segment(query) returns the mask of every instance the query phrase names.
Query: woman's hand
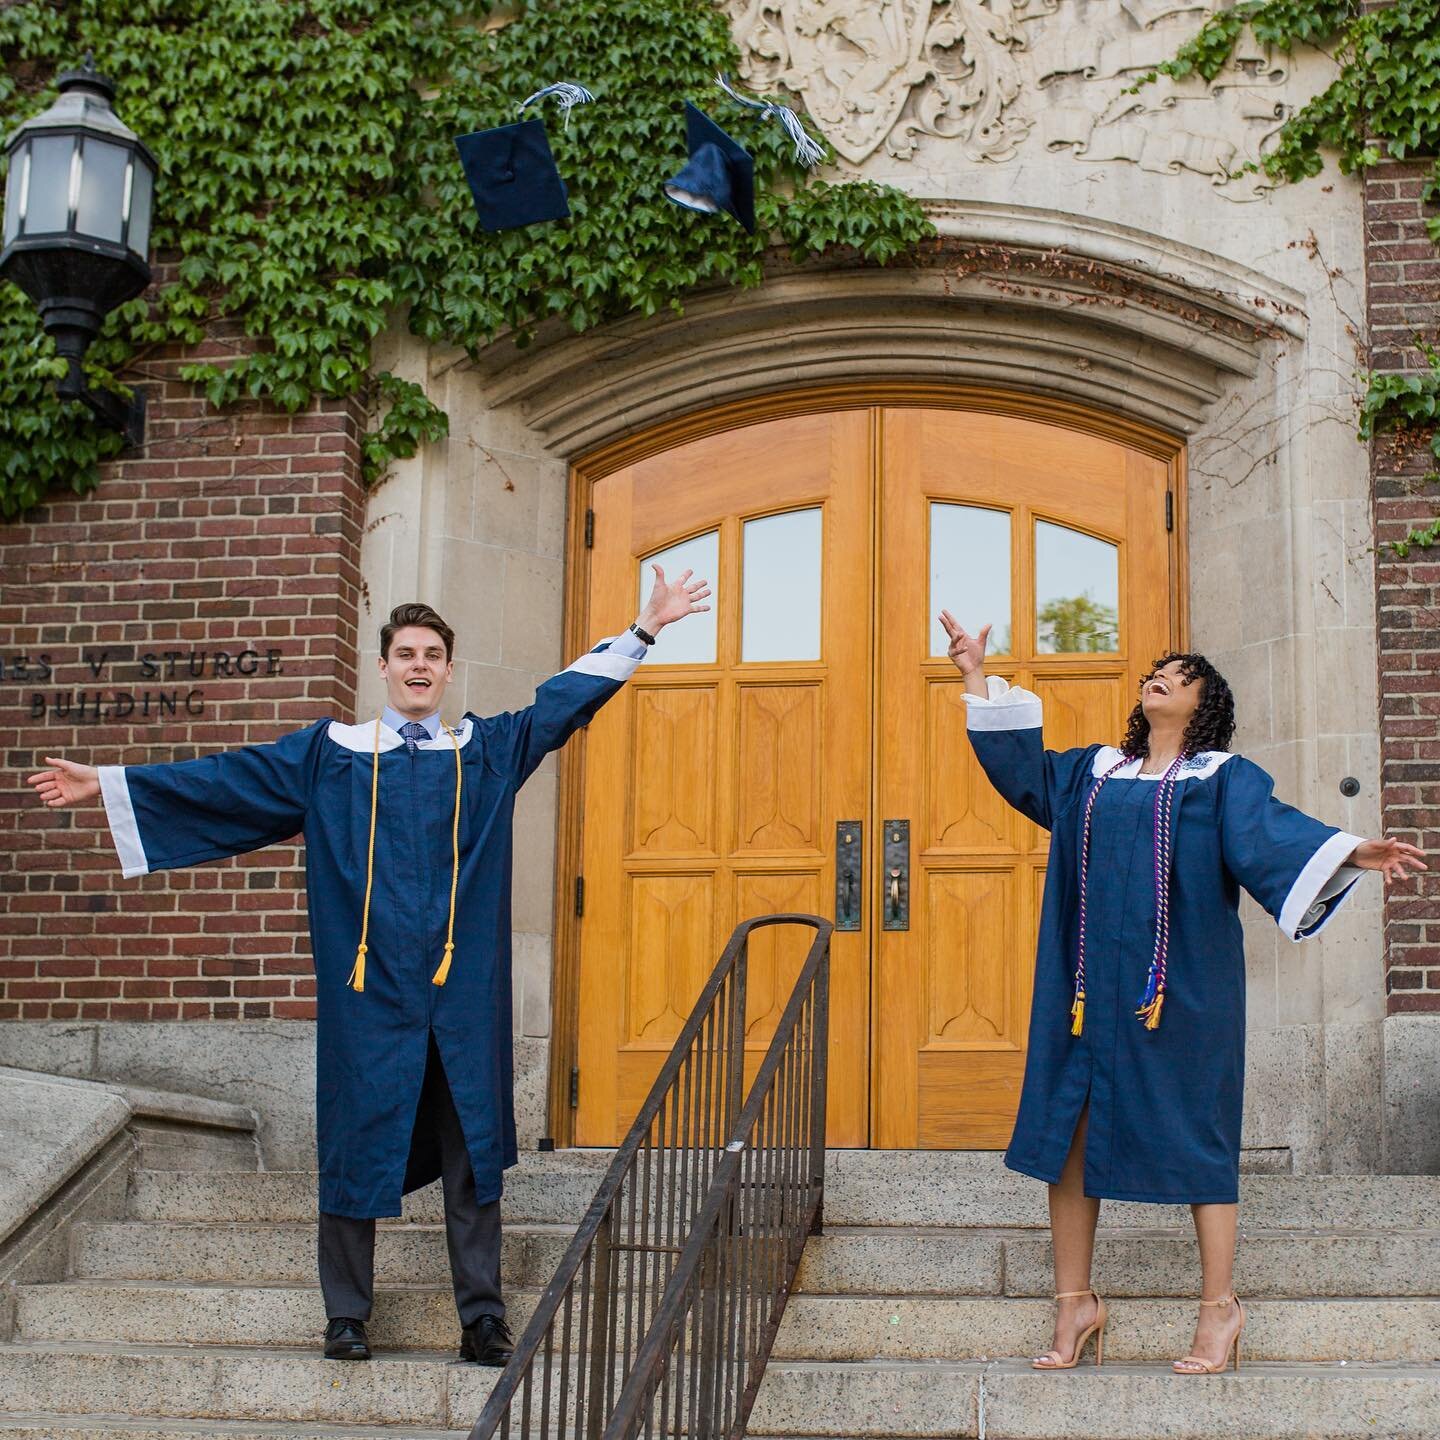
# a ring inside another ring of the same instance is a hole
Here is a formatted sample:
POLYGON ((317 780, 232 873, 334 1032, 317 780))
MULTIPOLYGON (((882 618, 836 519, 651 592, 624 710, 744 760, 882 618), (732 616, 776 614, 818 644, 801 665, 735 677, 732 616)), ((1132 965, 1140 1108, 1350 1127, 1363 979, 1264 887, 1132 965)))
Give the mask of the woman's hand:
POLYGON ((1420 872, 1429 869, 1423 860, 1424 852, 1413 845, 1391 837, 1367 840, 1353 850, 1347 863, 1362 869, 1382 872, 1386 882, 1408 879, 1411 871, 1420 872))
POLYGON ((97 768, 56 757, 45 757, 45 763, 51 768, 29 776, 27 782, 34 787, 39 798, 48 808, 61 808, 89 803, 101 796, 97 768))
POLYGON ((710 596, 708 581, 690 581, 693 571, 687 570, 675 581, 667 582, 662 567, 652 563, 655 579, 654 588, 636 623, 649 634, 656 635, 666 625, 694 613, 708 611, 711 606, 699 603, 710 596))
POLYGON ((986 623, 976 636, 969 635, 947 610, 941 610, 939 618, 950 640, 947 654, 962 675, 967 677, 978 671, 982 671, 987 642, 992 626, 986 623))

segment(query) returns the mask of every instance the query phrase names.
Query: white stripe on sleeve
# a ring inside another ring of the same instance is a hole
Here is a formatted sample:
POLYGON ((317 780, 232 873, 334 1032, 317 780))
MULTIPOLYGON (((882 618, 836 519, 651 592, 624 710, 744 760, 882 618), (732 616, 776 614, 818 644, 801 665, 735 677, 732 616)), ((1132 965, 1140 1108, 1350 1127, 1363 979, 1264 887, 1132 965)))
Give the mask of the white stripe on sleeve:
POLYGON ((1282 932, 1293 942, 1317 933, 1324 925, 1316 925, 1316 921, 1328 921, 1348 897, 1341 893, 1347 884, 1362 872, 1344 863, 1355 848, 1363 843, 1363 838, 1340 831, 1322 844, 1302 869, 1285 900, 1278 923, 1282 932))
POLYGON ((646 647, 637 637, 632 635, 628 637, 639 647, 640 654, 628 654, 619 647, 622 641, 610 639, 601 642, 602 647, 583 656, 567 667, 565 673, 585 674, 614 680, 623 683, 633 675, 643 657, 646 647))
POLYGON ((149 873, 150 868, 139 834, 124 766, 103 766, 98 769, 101 792, 112 837, 121 864, 124 878, 132 878, 149 873))
POLYGON ((965 693, 968 729, 972 731, 1000 731, 1039 728, 1043 725, 1043 707, 1039 696, 1021 687, 1012 687, 1003 679, 991 675, 987 680, 987 695, 983 697, 965 693))

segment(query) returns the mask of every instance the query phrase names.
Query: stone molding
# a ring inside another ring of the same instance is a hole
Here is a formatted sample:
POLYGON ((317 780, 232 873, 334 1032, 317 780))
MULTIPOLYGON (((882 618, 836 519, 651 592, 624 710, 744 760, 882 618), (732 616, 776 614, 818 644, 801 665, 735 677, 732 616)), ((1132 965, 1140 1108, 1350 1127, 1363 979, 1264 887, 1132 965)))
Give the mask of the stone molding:
POLYGON ((1252 376, 1273 348, 1306 333, 1300 294, 1243 266, 1129 227, 1053 211, 975 203, 929 205, 942 239, 912 262, 879 267, 831 262, 796 269, 776 257, 765 284, 750 290, 728 288, 695 296, 682 315, 628 320, 579 336, 550 330, 523 352, 500 340, 476 361, 491 405, 514 404, 555 454, 570 458, 663 421, 758 395, 854 381, 910 381, 999 388, 1084 403, 1179 435, 1193 433, 1233 381, 1252 376))

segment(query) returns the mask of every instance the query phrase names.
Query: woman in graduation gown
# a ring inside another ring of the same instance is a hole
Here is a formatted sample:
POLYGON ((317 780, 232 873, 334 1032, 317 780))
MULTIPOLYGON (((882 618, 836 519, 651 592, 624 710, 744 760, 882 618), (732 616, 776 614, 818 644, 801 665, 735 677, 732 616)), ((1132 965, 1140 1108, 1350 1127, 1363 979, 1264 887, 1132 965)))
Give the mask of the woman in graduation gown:
POLYGON ((1178 1374, 1214 1373, 1239 1360, 1244 1311, 1233 1291, 1245 1036, 1245 973, 1238 898, 1243 887, 1294 942, 1318 933, 1344 902, 1362 871, 1378 870, 1390 881, 1426 868, 1416 847, 1395 839, 1367 840, 1323 824, 1275 799, 1270 775, 1228 749, 1234 730, 1234 704, 1227 682, 1201 655, 1169 654, 1144 679, 1121 749, 1099 743, 1060 752, 1044 749, 1040 697, 983 673, 988 624, 973 636, 943 611, 951 658, 964 677, 969 737, 989 780, 1013 807, 1051 833, 1024 1083, 1006 1165, 1049 1184, 1057 1301, 1053 1348, 1034 1362, 1037 1369, 1070 1368, 1092 1335, 1099 1364, 1107 1308, 1090 1287, 1090 1265, 1100 1199, 1190 1204, 1201 1252, 1202 1296, 1192 1352, 1173 1366, 1178 1374))

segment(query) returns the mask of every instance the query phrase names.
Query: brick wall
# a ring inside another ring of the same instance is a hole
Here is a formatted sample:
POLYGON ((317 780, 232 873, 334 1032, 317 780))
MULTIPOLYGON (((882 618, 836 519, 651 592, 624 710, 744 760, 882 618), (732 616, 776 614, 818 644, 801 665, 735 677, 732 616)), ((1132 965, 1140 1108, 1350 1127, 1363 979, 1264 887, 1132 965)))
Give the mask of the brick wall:
MULTIPOLYGON (((362 515, 359 442, 364 416, 355 404, 327 403, 293 416, 257 407, 218 415, 176 378, 178 353, 148 358, 139 379, 150 394, 145 450, 107 466, 99 490, 78 499, 60 495, 18 523, 0 524, 0 730, 0 1019, 150 1020, 312 1017, 314 1002, 299 851, 288 844, 237 860, 123 881, 100 808, 50 812, 39 806, 23 779, 48 752, 99 764, 169 760, 274 737, 327 714, 350 715, 355 696, 362 515)), ((218 338, 212 353, 235 353, 218 338)))
MULTIPOLYGON (((1376 565, 1381 710, 1382 808, 1385 827, 1433 852, 1440 852, 1440 549, 1413 550, 1406 561, 1380 549, 1376 565)), ((1405 372, 1425 368, 1414 337, 1440 345, 1440 255, 1427 236, 1421 190, 1428 163, 1385 163, 1368 171, 1365 182, 1367 278, 1370 362, 1378 370, 1405 372)), ((1387 1004, 1390 1012, 1440 1012, 1440 872, 1386 893, 1385 912, 1387 1004)), ((1383 436, 1371 449, 1376 532, 1379 542, 1400 540, 1412 526, 1428 524, 1440 511, 1440 490, 1423 478, 1436 467, 1426 434, 1401 441, 1383 436)))

